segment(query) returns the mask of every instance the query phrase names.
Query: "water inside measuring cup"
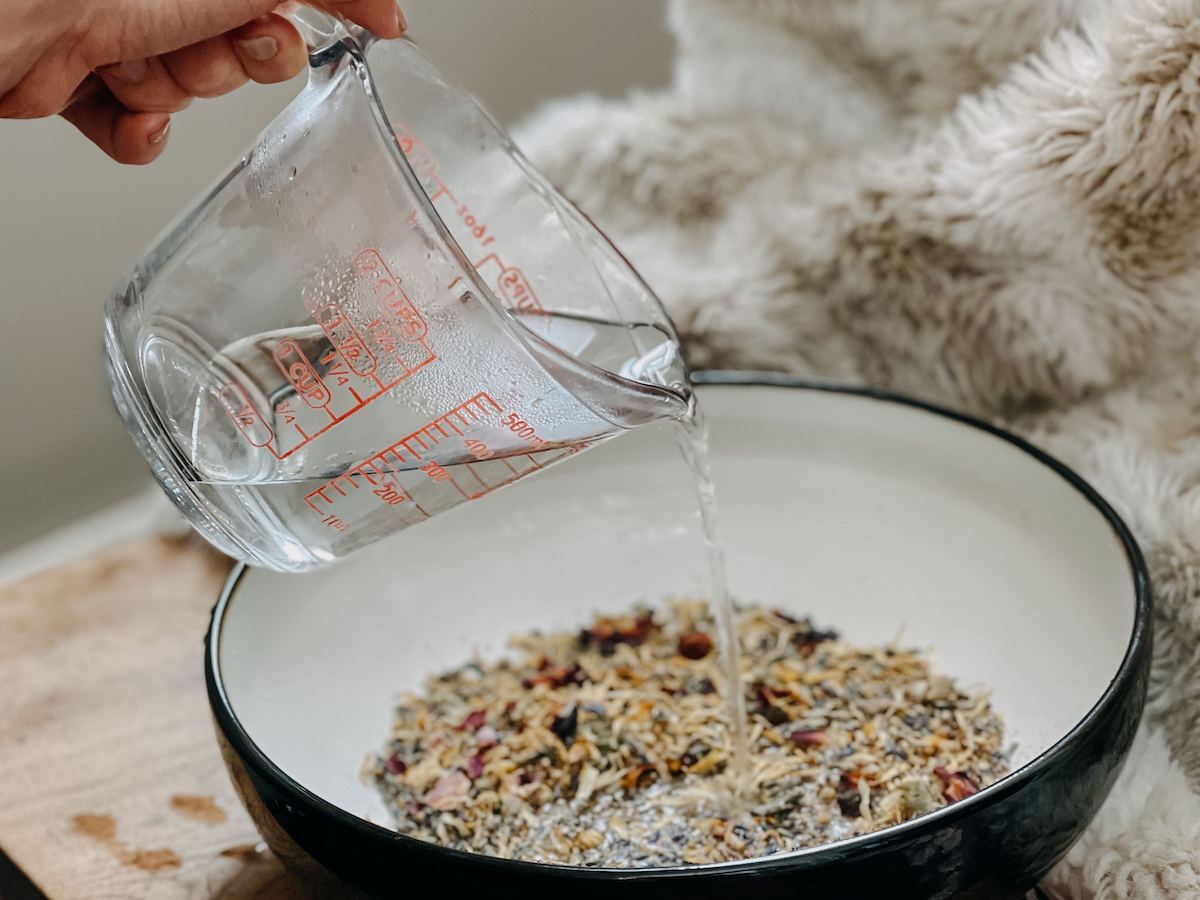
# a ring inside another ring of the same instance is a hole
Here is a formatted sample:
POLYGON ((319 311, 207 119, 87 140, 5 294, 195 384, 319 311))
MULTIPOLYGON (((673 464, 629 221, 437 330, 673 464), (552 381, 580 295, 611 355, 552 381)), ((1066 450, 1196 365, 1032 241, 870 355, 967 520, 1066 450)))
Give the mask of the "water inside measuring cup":
POLYGON ((214 351, 190 344, 188 331, 158 319, 142 350, 144 368, 154 371, 156 386, 175 378, 172 389, 160 391, 159 412, 183 448, 190 448, 188 482, 216 508, 254 520, 256 528, 238 529, 260 541, 264 557, 294 559, 297 569, 327 561, 468 500, 473 500, 639 425, 687 413, 689 391, 661 386, 680 367, 673 335, 659 328, 540 313, 535 317, 516 316, 513 324, 525 334, 528 356, 505 368, 512 349, 495 356, 482 381, 483 390, 456 391, 445 369, 419 373, 322 433, 304 434, 308 442, 289 447, 280 438, 313 420, 298 421, 298 415, 317 416, 280 365, 280 359, 307 359, 324 390, 337 390, 339 357, 324 328, 302 325, 250 335, 214 351), (646 382, 619 384, 613 374, 646 382))
MULTIPOLYGON (((688 411, 690 387, 670 381, 681 369, 674 337, 659 325, 614 323, 571 314, 539 313, 512 317, 525 336, 530 355, 551 378, 520 385, 525 398, 521 415, 537 428, 537 446, 549 450, 627 430, 658 420, 682 418, 688 411)), ((228 459, 194 458, 201 482, 280 483, 336 475, 389 442, 385 438, 417 429, 438 406, 442 386, 432 377, 383 399, 374 410, 363 409, 321 436, 310 452, 278 460, 270 453, 256 453, 254 462, 228 465, 228 459)), ((310 324, 258 334, 234 342, 214 354, 213 370, 235 375, 259 410, 268 412, 263 423, 272 434, 286 433, 293 423, 302 399, 294 384, 280 376, 278 348, 286 342, 313 364, 313 373, 327 383, 342 377, 322 361, 340 359, 324 329, 310 324)), ((442 465, 458 465, 477 461, 459 442, 447 442, 434 457, 442 465)), ((499 456, 524 455, 528 448, 522 434, 515 434, 509 446, 494 441, 491 445, 499 456)), ((497 358, 485 381, 493 384, 503 379, 504 362, 497 358)), ((397 470, 420 467, 414 462, 394 462, 397 470)), ((208 399, 199 398, 197 409, 208 399)))

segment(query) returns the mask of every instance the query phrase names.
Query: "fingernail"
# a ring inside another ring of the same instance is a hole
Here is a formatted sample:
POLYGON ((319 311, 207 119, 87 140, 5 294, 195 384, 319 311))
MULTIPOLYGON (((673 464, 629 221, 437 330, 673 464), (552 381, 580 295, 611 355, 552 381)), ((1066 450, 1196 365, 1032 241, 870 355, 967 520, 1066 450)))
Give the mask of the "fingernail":
POLYGON ((257 61, 268 61, 276 56, 279 48, 277 40, 267 35, 255 38, 245 39, 237 41, 237 45, 241 52, 250 58, 257 61))
POLYGON ((399 32, 402 33, 406 31, 407 27, 407 21, 402 9, 398 5, 395 7, 396 21, 396 26, 399 32))
POLYGON ((169 132, 171 122, 169 118, 159 129, 150 134, 148 140, 151 145, 157 145, 165 141, 169 132))
POLYGON ((108 66, 105 71, 111 74, 119 80, 131 83, 141 82, 147 75, 150 66, 146 59, 135 59, 108 66))

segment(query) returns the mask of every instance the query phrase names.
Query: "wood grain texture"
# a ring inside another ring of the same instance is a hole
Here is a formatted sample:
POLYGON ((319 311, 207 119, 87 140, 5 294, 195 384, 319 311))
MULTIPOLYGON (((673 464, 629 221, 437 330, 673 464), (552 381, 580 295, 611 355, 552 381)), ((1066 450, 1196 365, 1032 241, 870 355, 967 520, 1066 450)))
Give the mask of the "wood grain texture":
POLYGON ((195 540, 151 539, 123 546, 71 566, 36 575, 0 590, 0 847, 53 900, 120 898, 308 898, 317 894, 289 875, 263 845, 237 800, 219 756, 204 687, 202 645, 209 613, 230 563, 195 540))

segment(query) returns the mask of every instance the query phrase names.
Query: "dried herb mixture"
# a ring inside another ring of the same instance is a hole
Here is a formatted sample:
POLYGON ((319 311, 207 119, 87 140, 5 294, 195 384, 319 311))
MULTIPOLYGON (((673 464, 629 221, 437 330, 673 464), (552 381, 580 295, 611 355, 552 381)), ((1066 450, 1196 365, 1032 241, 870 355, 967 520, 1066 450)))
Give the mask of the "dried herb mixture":
POLYGON ((383 792, 400 832, 450 847, 502 857, 588 866, 633 867, 720 862, 812 846, 897 824, 968 796, 1007 772, 1001 722, 984 694, 963 693, 948 678, 934 673, 921 654, 892 647, 851 647, 808 622, 765 608, 742 608, 737 617, 749 721, 751 773, 740 782, 741 800, 733 803, 727 731, 713 621, 703 603, 679 602, 657 617, 646 609, 627 616, 597 619, 580 633, 530 634, 512 639, 516 657, 488 664, 478 660, 428 680, 422 693, 402 697, 385 751, 368 759, 363 773, 383 792))

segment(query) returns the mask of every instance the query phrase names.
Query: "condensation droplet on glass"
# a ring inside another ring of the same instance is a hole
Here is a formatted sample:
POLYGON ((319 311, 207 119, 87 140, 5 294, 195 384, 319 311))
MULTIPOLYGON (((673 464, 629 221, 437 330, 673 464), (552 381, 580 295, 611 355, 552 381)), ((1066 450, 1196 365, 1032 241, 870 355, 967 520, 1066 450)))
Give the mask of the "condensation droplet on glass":
POLYGON ((296 178, 298 174, 298 169, 295 167, 291 167, 289 171, 288 180, 292 180, 296 178))

